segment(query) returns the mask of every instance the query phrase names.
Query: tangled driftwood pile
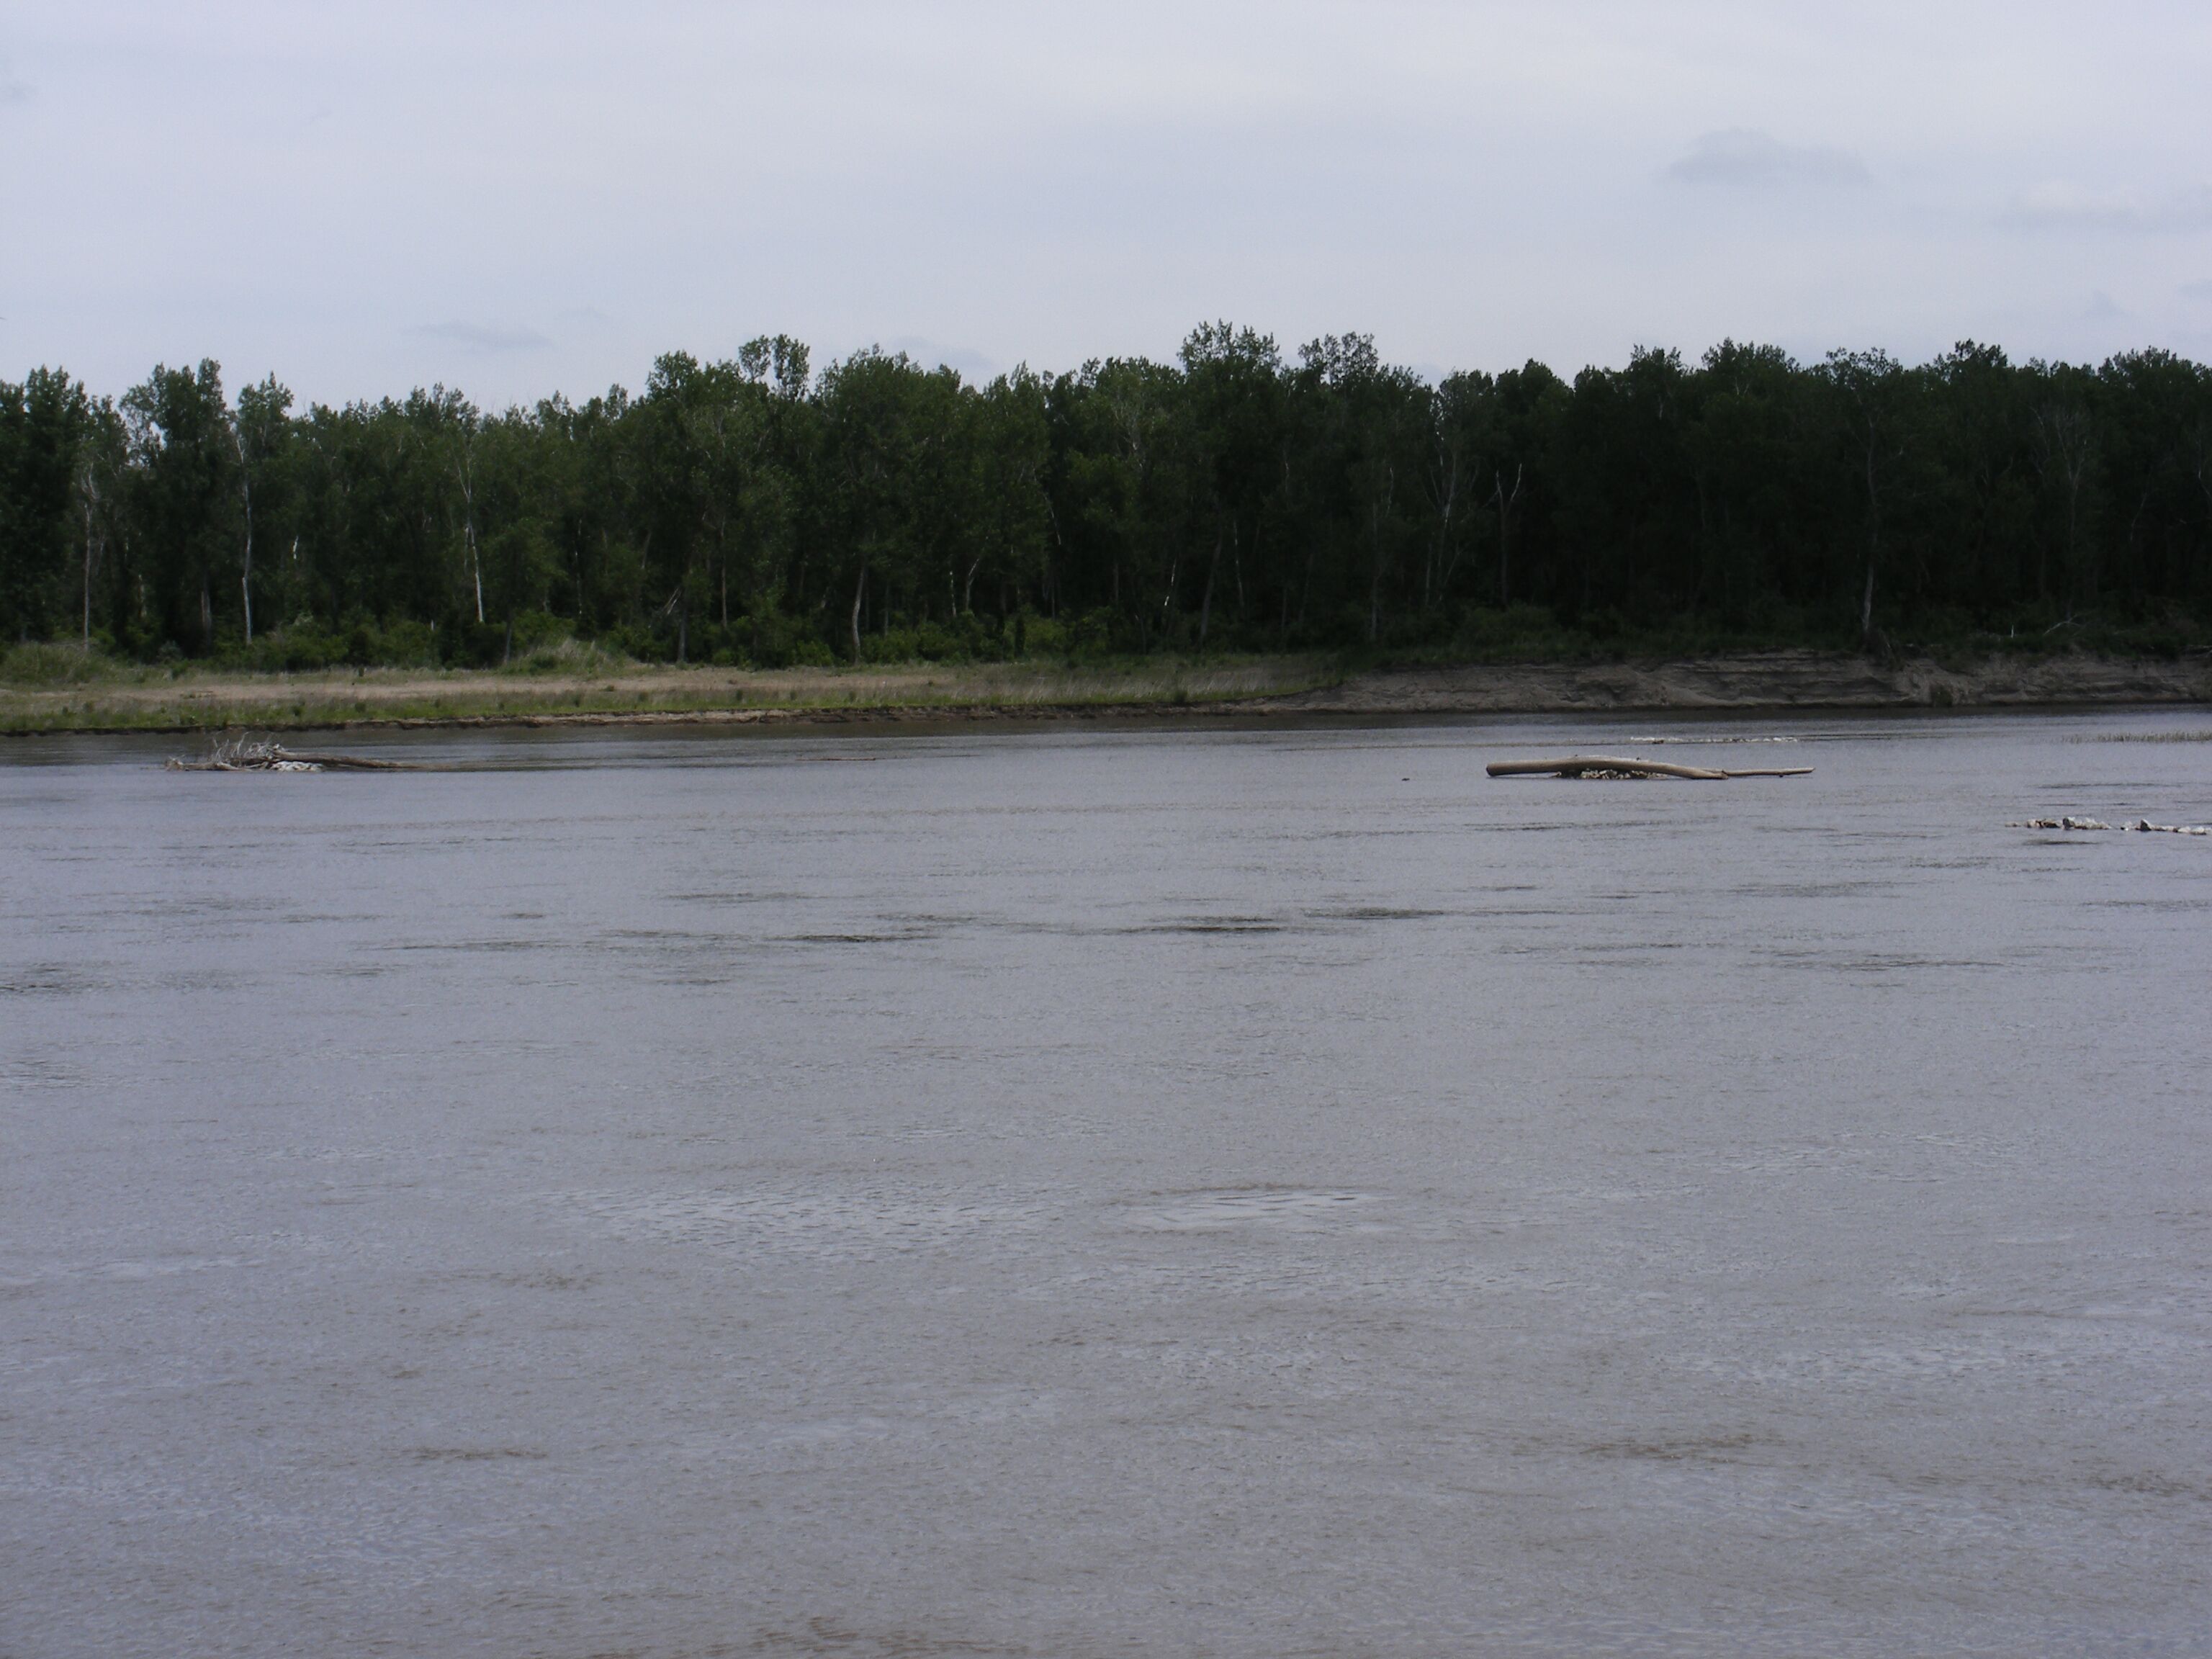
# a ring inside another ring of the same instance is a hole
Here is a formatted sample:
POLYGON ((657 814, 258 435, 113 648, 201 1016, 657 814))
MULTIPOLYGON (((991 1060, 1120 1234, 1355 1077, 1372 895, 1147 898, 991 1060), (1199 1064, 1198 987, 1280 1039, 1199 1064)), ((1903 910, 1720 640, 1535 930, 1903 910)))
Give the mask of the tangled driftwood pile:
POLYGON ((234 736, 217 740, 205 757, 193 760, 174 756, 165 763, 167 769, 203 771, 318 772, 326 770, 413 770, 407 763, 331 753, 293 751, 270 740, 234 736))
POLYGON ((2054 818, 2036 818, 2008 825, 2011 827, 2069 831, 2117 831, 2132 833, 2163 833, 2192 836, 2212 836, 2212 826, 2160 824, 2142 818, 2130 823, 2114 825, 2096 819, 2070 817, 2054 818))
POLYGON ((1551 775, 1563 778, 1606 780, 1668 777, 1702 781, 1718 781, 1746 778, 1798 776, 1811 774, 1812 768, 1717 769, 1615 757, 1576 756, 1555 759, 1490 763, 1486 770, 1492 777, 1551 775))

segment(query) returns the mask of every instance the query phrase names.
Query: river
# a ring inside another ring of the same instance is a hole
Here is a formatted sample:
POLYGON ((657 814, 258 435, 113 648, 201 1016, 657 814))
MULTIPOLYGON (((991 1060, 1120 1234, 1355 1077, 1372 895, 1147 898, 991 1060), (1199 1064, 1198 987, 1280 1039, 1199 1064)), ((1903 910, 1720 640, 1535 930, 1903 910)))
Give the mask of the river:
POLYGON ((223 776, 159 770, 180 740, 11 739, 0 757, 0 1652, 13 1659, 175 1656, 1653 1655, 2212 1655, 2212 839, 2008 828, 2033 816, 2212 819, 2212 714, 2198 711, 1860 718, 1532 718, 1382 727, 998 726, 428 735, 350 744, 440 770, 223 776), (1585 748, 1815 772, 1733 783, 1490 781, 1485 761, 1585 748))

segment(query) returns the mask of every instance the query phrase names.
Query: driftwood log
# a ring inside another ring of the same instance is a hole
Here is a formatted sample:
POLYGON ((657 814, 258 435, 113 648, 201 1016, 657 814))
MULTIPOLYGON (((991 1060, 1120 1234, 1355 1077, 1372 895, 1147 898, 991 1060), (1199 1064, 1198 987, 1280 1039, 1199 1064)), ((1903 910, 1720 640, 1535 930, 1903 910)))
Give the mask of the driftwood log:
POLYGON ((418 769, 409 763, 326 752, 290 750, 277 744, 248 738, 229 738, 218 742, 205 757, 196 759, 173 757, 165 763, 170 770, 301 772, 329 770, 393 770, 418 769))
POLYGON ((1565 778, 1627 778, 1669 777, 1700 781, 1720 781, 1743 778, 1799 776, 1811 774, 1813 768, 1753 769, 1708 769, 1633 758, 1599 756, 1574 756, 1555 759, 1495 762, 1486 767, 1490 777, 1553 775, 1565 778))
POLYGON ((325 752, 298 751, 280 749, 277 752, 282 759, 299 763, 311 764, 328 769, 361 770, 393 770, 416 769, 407 763, 325 752))

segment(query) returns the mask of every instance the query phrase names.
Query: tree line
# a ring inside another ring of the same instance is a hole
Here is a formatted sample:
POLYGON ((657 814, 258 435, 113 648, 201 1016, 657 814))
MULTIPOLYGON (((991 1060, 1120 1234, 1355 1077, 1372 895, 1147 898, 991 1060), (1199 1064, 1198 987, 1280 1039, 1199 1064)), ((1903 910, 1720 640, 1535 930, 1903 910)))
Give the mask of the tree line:
POLYGON ((304 410, 273 377, 228 396, 216 363, 161 368, 115 398, 50 368, 0 386, 0 639, 76 641, 143 659, 193 658, 281 668, 391 659, 494 665, 571 635, 646 659, 759 664, 1036 653, 1353 647, 1475 653, 1516 638, 1676 636, 1877 648, 1902 637, 2115 638, 2186 649, 2212 620, 2212 372, 2160 349, 2087 366, 2027 362, 1971 342, 1917 367, 1872 350, 1801 363, 1775 348, 1723 343, 1694 364, 1663 349, 1564 380, 1540 364, 1431 380, 1381 360, 1368 336, 1323 337, 1287 358, 1269 337, 1224 324, 1197 328, 1172 362, 1112 358, 1054 376, 1021 369, 981 384, 871 349, 813 372, 805 346, 784 336, 754 340, 727 362, 663 356, 643 389, 487 413, 452 389, 304 410))

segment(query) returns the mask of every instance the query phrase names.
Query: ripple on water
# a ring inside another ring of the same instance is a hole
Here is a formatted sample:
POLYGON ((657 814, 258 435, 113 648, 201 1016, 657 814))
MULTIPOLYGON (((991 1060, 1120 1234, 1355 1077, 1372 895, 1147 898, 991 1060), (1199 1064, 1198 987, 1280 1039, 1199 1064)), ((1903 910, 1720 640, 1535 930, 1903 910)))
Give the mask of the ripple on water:
POLYGON ((853 1261, 993 1242, 1001 1235, 1032 1232, 1048 1218, 1044 1206, 1034 1201, 976 1201, 925 1193, 875 1188, 845 1192, 704 1191, 670 1193, 574 1193, 563 1196, 623 1239, 679 1243, 750 1255, 810 1258, 825 1261, 853 1261))
POLYGON ((1216 1188, 1165 1195, 1130 1207, 1125 1217, 1131 1226, 1154 1231, 1219 1231, 1235 1229, 1270 1228, 1304 1231, 1352 1220, 1376 1201, 1375 1195, 1355 1191, 1269 1187, 1216 1188))

